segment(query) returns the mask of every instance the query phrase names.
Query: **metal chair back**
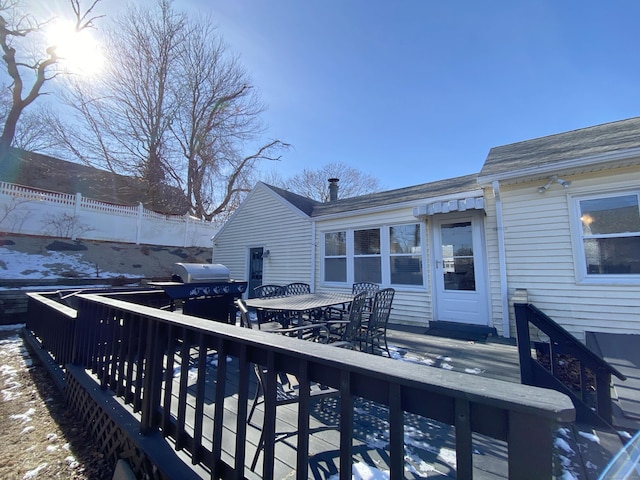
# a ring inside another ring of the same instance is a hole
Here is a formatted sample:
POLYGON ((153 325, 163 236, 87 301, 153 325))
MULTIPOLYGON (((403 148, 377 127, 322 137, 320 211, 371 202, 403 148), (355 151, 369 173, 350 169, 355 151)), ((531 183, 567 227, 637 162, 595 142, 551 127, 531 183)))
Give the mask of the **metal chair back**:
POLYGON ((373 283, 369 282, 357 282, 352 285, 352 294, 356 295, 362 292, 367 293, 366 297, 365 308, 370 312, 372 305, 374 296, 378 292, 380 288, 378 284, 373 283))
POLYGON ((376 348, 385 350, 390 357, 390 354, 387 343, 386 334, 387 326, 390 315, 393 300, 395 292, 394 288, 388 288, 380 290, 375 294, 372 309, 367 327, 366 336, 366 342, 365 349, 373 354, 376 348))
POLYGON ((256 297, 261 298, 275 297, 280 296, 284 296, 285 292, 284 286, 276 285, 265 284, 254 288, 254 293, 256 297))
POLYGON ((361 340, 362 324, 362 316, 367 297, 367 292, 361 292, 355 296, 350 306, 349 311, 348 323, 345 327, 341 340, 349 343, 352 347, 361 340))
POLYGON ((284 287, 285 291, 285 295, 289 296, 294 295, 308 294, 311 293, 310 285, 306 283, 297 282, 288 284, 284 287))

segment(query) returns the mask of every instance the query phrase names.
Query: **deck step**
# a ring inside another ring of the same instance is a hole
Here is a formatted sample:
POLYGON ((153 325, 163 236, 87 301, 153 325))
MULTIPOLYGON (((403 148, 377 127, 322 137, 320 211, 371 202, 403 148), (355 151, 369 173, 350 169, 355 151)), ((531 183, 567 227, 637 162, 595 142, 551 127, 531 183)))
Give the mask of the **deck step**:
POLYGON ((465 340, 471 340, 476 341, 481 340, 485 340, 490 336, 497 336, 497 330, 493 327, 471 324, 443 321, 430 321, 428 329, 425 333, 429 335, 456 339, 465 340))

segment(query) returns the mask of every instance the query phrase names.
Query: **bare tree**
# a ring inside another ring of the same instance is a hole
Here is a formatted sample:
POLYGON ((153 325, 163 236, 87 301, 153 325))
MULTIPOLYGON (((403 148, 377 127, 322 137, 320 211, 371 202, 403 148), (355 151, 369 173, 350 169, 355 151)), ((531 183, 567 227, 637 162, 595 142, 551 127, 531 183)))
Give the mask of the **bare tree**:
POLYGON ((361 171, 351 167, 342 162, 333 162, 314 170, 305 168, 302 172, 283 180, 277 175, 271 175, 270 179, 275 182, 274 186, 279 186, 300 195, 326 203, 329 199, 329 186, 328 179, 333 178, 339 179, 339 198, 345 198, 377 192, 382 189, 379 180, 361 171))
MULTIPOLYGON (((0 139, 0 162, 14 140, 19 119, 27 107, 43 94, 42 89, 45 83, 55 78, 60 72, 55 68, 60 61, 55 45, 47 45, 40 57, 32 56, 32 51, 23 41, 28 38, 41 33, 43 29, 51 20, 40 21, 24 11, 24 6, 22 0, 0 0, 0 47, 3 53, 2 59, 12 83, 10 87, 12 101, 5 118, 0 139), (24 82, 26 74, 33 75, 33 79, 30 86, 24 82)), ((69 0, 75 16, 75 28, 77 32, 93 27, 94 22, 99 16, 92 16, 92 11, 100 0, 94 0, 90 7, 83 12, 79 0, 69 0)))
MULTIPOLYGON (((50 135, 49 126, 46 119, 49 114, 48 106, 41 104, 37 104, 28 109, 21 114, 20 120, 16 126, 15 133, 11 146, 24 150, 38 152, 55 149, 57 142, 55 137, 50 135)), ((0 86, 0 125, 4 124, 12 103, 12 95, 10 89, 5 86, 0 86)))
POLYGON ((187 165, 187 184, 185 190, 194 215, 209 220, 231 209, 238 199, 238 195, 249 188, 245 173, 252 171, 256 162, 263 159, 278 160, 277 153, 285 144, 276 139, 259 148, 255 154, 246 156, 241 153, 244 144, 254 141, 263 131, 259 116, 264 109, 245 71, 236 58, 227 55, 227 47, 211 26, 211 19, 192 24, 180 60, 181 81, 179 90, 183 95, 178 103, 181 106, 171 127, 187 165))
POLYGON ((244 151, 248 143, 255 145, 263 131, 258 117, 264 109, 247 75, 237 60, 226 53, 226 46, 211 26, 209 18, 198 23, 173 9, 172 0, 159 0, 155 10, 131 7, 115 21, 115 27, 107 36, 108 69, 98 83, 93 82, 91 86, 78 82, 73 83, 66 102, 75 112, 82 126, 71 129, 58 123, 57 134, 75 156, 88 164, 103 166, 117 173, 133 174, 145 179, 150 191, 164 183, 180 187, 189 203, 191 214, 209 220, 234 208, 237 196, 248 189, 248 178, 257 161, 278 159, 277 152, 286 145, 277 140, 271 141, 247 155, 244 151))

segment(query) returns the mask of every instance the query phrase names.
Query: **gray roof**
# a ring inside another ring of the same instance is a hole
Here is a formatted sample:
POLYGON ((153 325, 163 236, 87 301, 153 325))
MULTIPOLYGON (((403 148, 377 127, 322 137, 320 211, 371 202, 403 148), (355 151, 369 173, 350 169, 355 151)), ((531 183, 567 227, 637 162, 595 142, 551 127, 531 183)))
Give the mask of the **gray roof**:
POLYGON ((397 189, 342 199, 324 203, 312 200, 276 187, 268 185, 273 191, 298 208, 312 217, 350 212, 368 208, 373 208, 388 205, 424 200, 437 197, 473 191, 478 189, 477 174, 473 174, 397 189))
POLYGON ((531 168, 544 168, 561 162, 635 148, 640 148, 640 116, 628 119, 585 128, 516 143, 492 148, 489 153, 479 176, 482 177, 503 174, 531 168))
POLYGON ((264 185, 273 191, 284 199, 307 215, 311 216, 315 206, 322 203, 314 200, 274 186, 264 183, 264 185))

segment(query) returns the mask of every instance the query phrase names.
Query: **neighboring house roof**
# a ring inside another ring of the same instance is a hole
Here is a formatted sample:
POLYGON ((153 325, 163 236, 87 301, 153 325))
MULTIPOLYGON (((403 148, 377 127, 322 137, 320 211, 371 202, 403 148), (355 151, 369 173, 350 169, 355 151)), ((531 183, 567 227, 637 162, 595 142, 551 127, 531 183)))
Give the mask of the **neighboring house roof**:
POLYGON ((628 119, 585 128, 492 148, 489 153, 479 176, 480 183, 503 178, 511 178, 528 173, 533 175, 537 171, 544 175, 554 168, 600 163, 619 159, 624 156, 628 158, 640 154, 640 116, 628 119))
POLYGON ((460 194, 466 192, 470 192, 480 189, 477 180, 477 174, 473 174, 407 187, 337 200, 329 202, 320 202, 265 184, 269 188, 286 200, 308 215, 314 217, 337 214, 398 204, 416 202, 427 199, 460 194))
POLYGON ((114 174, 108 171, 40 154, 15 149, 0 163, 0 180, 36 189, 68 194, 80 193, 85 197, 102 202, 123 205, 136 206, 141 202, 147 209, 165 214, 183 215, 187 213, 189 207, 180 189, 166 185, 161 186, 162 197, 165 201, 157 202, 152 201, 147 194, 144 182, 137 178, 114 174))

